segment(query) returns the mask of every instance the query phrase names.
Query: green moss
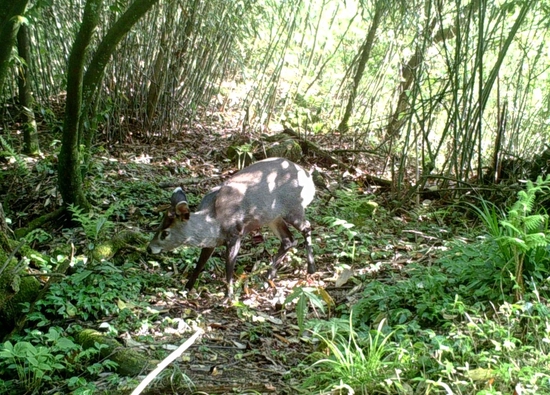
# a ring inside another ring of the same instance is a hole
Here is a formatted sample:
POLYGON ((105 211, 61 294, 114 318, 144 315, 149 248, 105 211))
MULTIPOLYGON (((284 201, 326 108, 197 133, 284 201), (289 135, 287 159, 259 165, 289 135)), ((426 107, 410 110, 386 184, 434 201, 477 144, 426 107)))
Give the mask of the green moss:
MULTIPOLYGON (((24 276, 21 270, 16 272, 16 268, 19 262, 15 259, 12 259, 0 275, 0 321, 2 324, 0 327, 0 338, 4 336, 12 331, 21 314, 21 303, 30 303, 34 301, 40 292, 41 285, 35 277, 24 276)), ((5 262, 6 258, 0 259, 0 262, 5 262)))
POLYGON ((75 338, 76 342, 86 349, 95 346, 96 343, 108 346, 103 348, 100 353, 103 358, 108 358, 118 364, 117 373, 127 376, 133 376, 141 373, 148 367, 148 358, 147 358, 135 350, 126 348, 117 341, 97 331, 89 329, 85 329, 78 334, 75 338))

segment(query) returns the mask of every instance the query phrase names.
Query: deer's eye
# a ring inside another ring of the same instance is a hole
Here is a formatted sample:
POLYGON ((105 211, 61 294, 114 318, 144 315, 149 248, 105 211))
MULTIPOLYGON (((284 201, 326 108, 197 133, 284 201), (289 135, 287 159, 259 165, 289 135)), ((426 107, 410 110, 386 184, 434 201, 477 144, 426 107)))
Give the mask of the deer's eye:
POLYGON ((159 235, 159 239, 162 240, 166 239, 169 235, 171 233, 167 230, 162 230, 159 235))

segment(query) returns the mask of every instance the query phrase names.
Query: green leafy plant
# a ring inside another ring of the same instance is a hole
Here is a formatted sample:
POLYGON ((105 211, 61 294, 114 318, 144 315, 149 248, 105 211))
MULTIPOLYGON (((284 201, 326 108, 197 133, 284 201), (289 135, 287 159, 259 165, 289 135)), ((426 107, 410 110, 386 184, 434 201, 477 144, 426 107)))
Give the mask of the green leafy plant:
POLYGON ((341 331, 341 320, 332 320, 327 335, 314 331, 314 336, 319 339, 328 351, 329 357, 320 359, 314 362, 311 368, 315 370, 315 374, 306 379, 303 384, 303 389, 310 391, 329 391, 346 390, 345 393, 370 393, 389 385, 382 380, 390 375, 394 366, 395 346, 389 342, 394 332, 384 332, 385 320, 381 321, 375 330, 371 330, 361 336, 354 332, 351 315, 348 320, 348 326, 347 331, 341 331))
POLYGON ((536 275, 538 270, 547 271, 545 263, 549 261, 548 247, 550 243, 550 238, 548 230, 548 215, 544 212, 534 212, 537 195, 550 190, 550 176, 544 181, 540 176, 535 183, 528 181, 524 190, 518 192, 517 199, 510 209, 505 213, 498 209, 491 203, 481 200, 481 208, 470 204, 473 210, 484 223, 491 238, 497 243, 500 255, 504 262, 503 271, 511 272, 516 283, 515 292, 516 300, 522 299, 525 289, 524 279, 526 263, 530 264, 528 275, 536 275))
POLYGON ((377 204, 365 196, 361 196, 359 189, 356 185, 352 185, 350 189, 340 190, 335 191, 336 198, 331 200, 327 208, 323 210, 324 215, 316 220, 331 230, 325 234, 324 242, 326 243, 325 250, 331 251, 334 256, 340 259, 341 257, 347 263, 361 260, 361 258, 369 256, 370 252, 369 250, 371 243, 369 231, 363 230, 374 224, 372 217, 373 213, 377 210, 377 204))
MULTIPOLYGON (((455 318, 447 323, 444 337, 433 332, 418 333, 423 337, 424 347, 416 349, 417 353, 415 359, 423 361, 425 371, 417 379, 430 388, 446 388, 448 393, 472 393, 497 394, 512 393, 518 384, 524 394, 536 394, 547 393, 550 389, 550 371, 548 367, 549 311, 546 305, 537 300, 512 304, 504 303, 492 311, 491 318, 480 308, 469 307, 457 299, 453 309, 447 313, 455 318)), ((421 340, 417 336, 416 345, 421 340)))
POLYGON ((443 313, 445 305, 453 302, 454 295, 448 293, 448 289, 455 281, 438 267, 428 267, 418 264, 411 264, 406 270, 405 278, 398 278, 390 284, 376 280, 369 282, 363 292, 363 296, 353 307, 353 314, 356 325, 367 325, 379 321, 381 317, 385 317, 391 325, 409 323, 413 321, 418 325, 424 326, 433 325, 444 321, 443 313))
POLYGON ((65 366, 58 361, 65 356, 61 354, 56 355, 52 354, 48 348, 41 346, 35 346, 29 342, 23 341, 12 344, 9 340, 3 344, 0 353, 0 359, 7 369, 16 371, 18 379, 18 384, 26 391, 32 393, 41 387, 42 383, 46 381, 51 381, 51 374, 57 370, 62 370, 65 366))
POLYGON ((89 249, 93 249, 95 243, 107 238, 108 234, 114 227, 115 223, 109 220, 109 216, 116 210, 116 205, 113 204, 102 214, 91 212, 86 213, 82 208, 74 205, 69 205, 69 209, 71 212, 74 220, 78 222, 82 227, 86 236, 90 242, 89 249))
POLYGON ((356 184, 352 184, 348 189, 339 189, 335 191, 336 198, 330 201, 328 209, 334 218, 335 217, 340 218, 357 226, 363 226, 368 224, 373 215, 378 209, 378 204, 369 197, 364 195, 356 184))
POLYGON ((0 375, 6 380, 0 381, 0 389, 5 393, 20 393, 24 392, 30 394, 45 393, 47 388, 52 387, 66 386, 73 393, 82 395, 95 393, 95 385, 87 381, 86 376, 94 376, 103 371, 112 369, 114 365, 110 360, 106 359, 100 362, 90 363, 90 361, 96 360, 99 353, 99 348, 92 347, 85 350, 77 344, 61 329, 57 327, 50 327, 47 333, 35 329, 28 332, 25 337, 15 342, 7 341, 0 345, 0 375))
POLYGON ((135 300, 135 295, 139 295, 143 280, 138 276, 133 275, 133 268, 130 264, 120 267, 116 267, 110 262, 105 261, 93 266, 77 265, 75 273, 52 285, 47 295, 37 303, 37 310, 30 318, 46 324, 45 313, 49 315, 60 316, 64 318, 78 318, 86 320, 92 317, 98 318, 116 313, 121 310, 121 301, 135 300))
POLYGON ((315 308, 319 309, 324 314, 324 304, 322 299, 319 294, 319 290, 311 287, 295 287, 291 294, 289 294, 285 300, 285 305, 296 301, 296 307, 297 321, 300 332, 304 332, 306 319, 309 310, 308 305, 311 304, 315 310, 315 308))
POLYGON ((499 248, 497 244, 488 240, 479 239, 474 243, 465 243, 459 240, 455 240, 449 243, 448 248, 437 260, 435 267, 449 278, 452 291, 470 305, 487 301, 500 302, 509 301, 513 286, 510 281, 504 281, 501 271, 494 268, 504 267, 504 260, 499 254, 499 248))
POLYGON ((251 143, 247 143, 237 146, 230 146, 227 153, 229 159, 238 161, 237 162, 238 169, 242 169, 246 166, 250 164, 254 161, 253 151, 253 147, 251 143))
MULTIPOLYGON (((16 168, 18 176, 29 176, 30 172, 26 164, 21 155, 18 154, 8 142, 0 135, 0 157, 5 157, 17 164, 17 168, 16 168)), ((0 181, 3 177, 3 174, 0 175, 0 181)))

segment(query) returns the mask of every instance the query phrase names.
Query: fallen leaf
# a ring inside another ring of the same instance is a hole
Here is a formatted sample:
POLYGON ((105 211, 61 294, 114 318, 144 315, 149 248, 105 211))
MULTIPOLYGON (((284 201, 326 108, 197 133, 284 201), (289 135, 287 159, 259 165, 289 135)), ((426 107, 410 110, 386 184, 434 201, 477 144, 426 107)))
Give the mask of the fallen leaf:
POLYGON ((345 268, 347 269, 344 269, 337 279, 335 283, 336 288, 337 287, 340 287, 347 283, 348 280, 353 276, 353 272, 349 269, 345 268))

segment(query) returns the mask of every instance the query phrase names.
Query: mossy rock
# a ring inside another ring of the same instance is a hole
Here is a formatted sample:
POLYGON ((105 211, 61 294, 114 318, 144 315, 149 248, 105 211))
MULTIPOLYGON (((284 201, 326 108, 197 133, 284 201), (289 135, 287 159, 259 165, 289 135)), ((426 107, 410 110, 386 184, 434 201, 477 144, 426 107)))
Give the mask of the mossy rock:
POLYGON ((140 233, 129 231, 122 231, 109 240, 100 244, 96 245, 92 253, 93 258, 98 261, 111 259, 118 251, 126 247, 130 247, 135 248, 148 242, 148 237, 140 233))
POLYGON ((114 362, 118 365, 116 372, 121 375, 128 376, 136 376, 148 368, 148 358, 135 350, 127 348, 114 339, 98 331, 90 329, 84 329, 75 336, 75 341, 85 349, 94 347, 96 343, 108 346, 100 349, 100 354, 102 358, 107 358, 114 362))
MULTIPOLYGON (((12 259, 5 268, 0 277, 0 321, 3 325, 0 325, 0 339, 10 333, 21 316, 21 303, 31 303, 36 299, 42 287, 39 281, 35 277, 25 276, 25 272, 21 270, 16 271, 18 264, 17 259, 12 259)), ((7 258, 3 252, 0 256, 0 262, 4 262, 7 258)))
POLYGON ((302 157, 303 153, 300 144, 296 140, 290 139, 286 139, 281 141, 276 142, 266 149, 266 157, 280 157, 288 159, 292 161, 298 161, 302 157))

